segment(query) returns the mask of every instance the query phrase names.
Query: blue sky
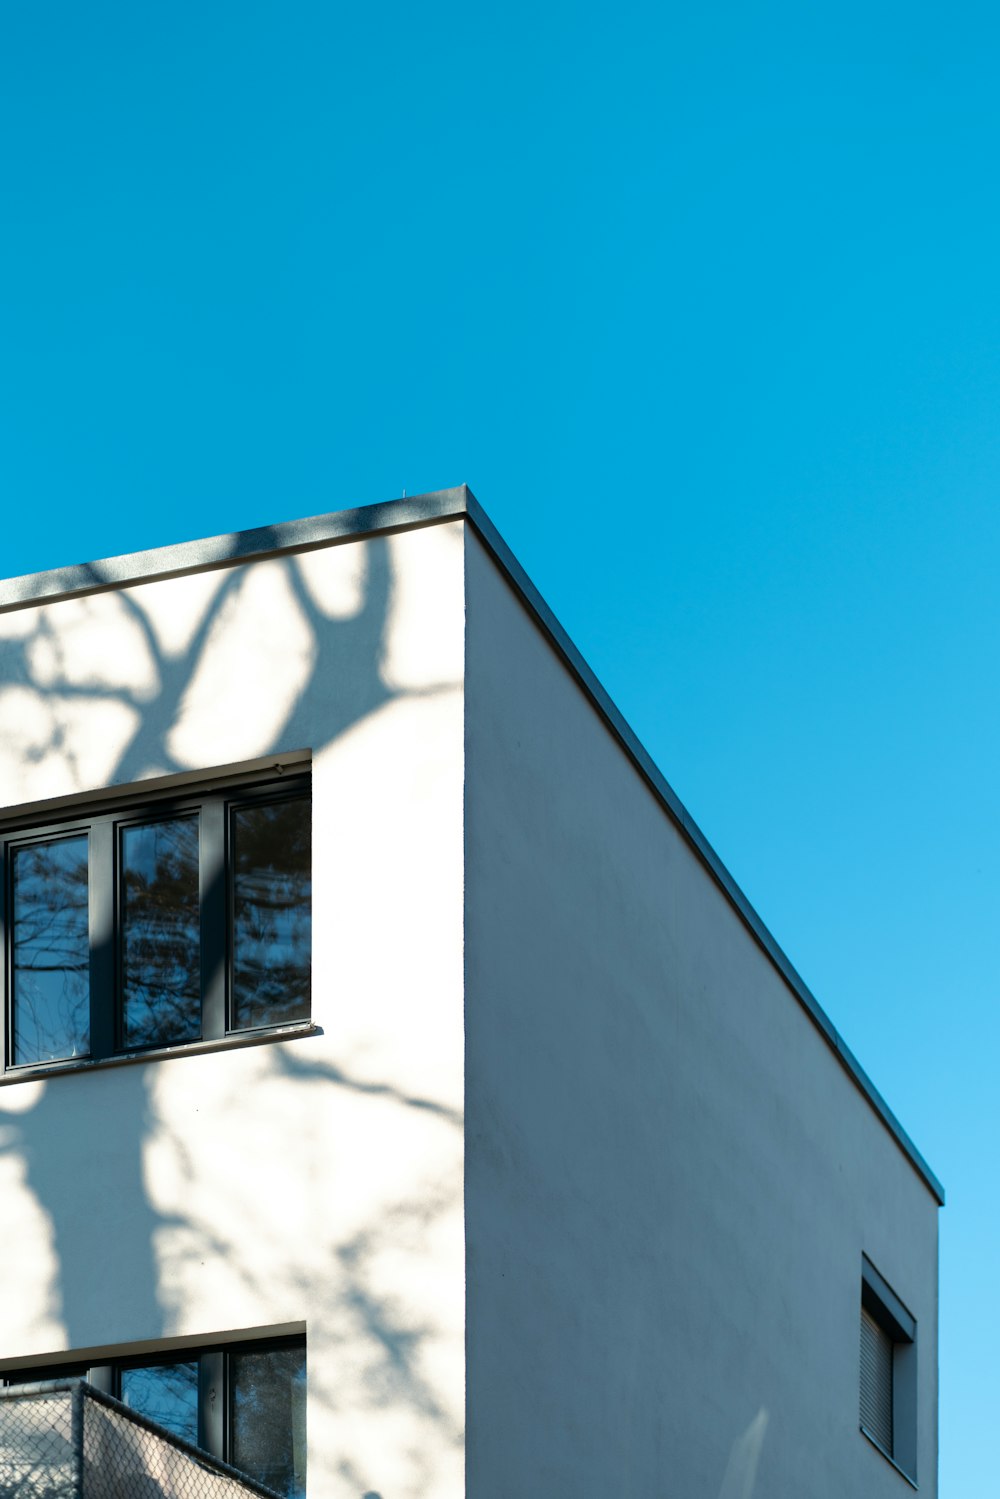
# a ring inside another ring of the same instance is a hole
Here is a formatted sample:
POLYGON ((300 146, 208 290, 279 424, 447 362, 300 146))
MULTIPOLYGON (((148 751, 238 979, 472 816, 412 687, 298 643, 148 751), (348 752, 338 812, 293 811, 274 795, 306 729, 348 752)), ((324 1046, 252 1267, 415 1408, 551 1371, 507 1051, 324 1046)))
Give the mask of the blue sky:
POLYGON ((0 573, 6 575, 468 482, 950 1191, 941 1223, 941 1494, 982 1493, 995 1466, 997 1295, 1000 1003, 1000 710, 997 693, 1000 531, 999 28, 993 8, 763 6, 412 5, 236 4, 141 6, 93 2, 7 6, 0 20, 0 573))

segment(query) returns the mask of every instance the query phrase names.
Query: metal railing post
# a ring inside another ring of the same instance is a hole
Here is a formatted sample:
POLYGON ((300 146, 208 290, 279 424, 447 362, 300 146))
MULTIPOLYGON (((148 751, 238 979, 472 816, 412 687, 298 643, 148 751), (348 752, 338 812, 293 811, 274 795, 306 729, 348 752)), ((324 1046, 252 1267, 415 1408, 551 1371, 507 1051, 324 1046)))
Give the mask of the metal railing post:
POLYGON ((71 1442, 73 1471, 73 1492, 76 1499, 84 1499, 84 1386, 82 1381, 77 1381, 72 1389, 71 1400, 71 1442))

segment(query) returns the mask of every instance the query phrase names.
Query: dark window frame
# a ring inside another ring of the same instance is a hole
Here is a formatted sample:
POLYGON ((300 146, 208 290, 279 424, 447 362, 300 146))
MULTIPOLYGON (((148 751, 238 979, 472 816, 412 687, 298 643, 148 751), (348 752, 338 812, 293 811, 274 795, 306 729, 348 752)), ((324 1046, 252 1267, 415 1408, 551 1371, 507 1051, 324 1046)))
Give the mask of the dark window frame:
POLYGON ((26 1076, 42 1070, 62 1070, 199 1047, 232 1040, 265 1039, 310 1025, 308 1018, 246 1027, 233 1024, 233 813, 240 808, 311 797, 311 772, 309 767, 270 772, 254 772, 178 787, 132 786, 116 796, 85 804, 79 801, 43 819, 37 815, 6 820, 0 828, 0 856, 3 872, 0 882, 0 964, 3 970, 4 1026, 4 1076, 26 1076), (124 1045, 122 838, 125 829, 185 815, 197 817, 199 828, 198 882, 199 892, 201 1033, 196 1039, 124 1045), (88 914, 90 1047, 87 1054, 16 1062, 16 1024, 13 967, 14 946, 13 855, 17 850, 83 834, 88 836, 88 914), (101 937, 110 922, 111 942, 101 937))
POLYGON ((96 1359, 92 1363, 76 1360, 4 1371, 0 1376, 0 1384, 7 1386, 68 1378, 84 1378, 98 1390, 120 1400, 122 1393, 121 1375, 125 1370, 196 1361, 198 1367, 198 1437, 195 1446, 232 1467, 233 1431, 233 1393, 229 1366, 231 1356, 247 1353, 301 1349, 306 1369, 306 1382, 308 1388, 308 1364, 307 1339, 303 1333, 269 1338, 236 1339, 220 1344, 177 1347, 96 1359))
POLYGON ((888 1445, 859 1418, 859 1429, 868 1440, 913 1487, 917 1489, 917 1322, 868 1257, 862 1255, 861 1308, 891 1342, 891 1441, 888 1445))

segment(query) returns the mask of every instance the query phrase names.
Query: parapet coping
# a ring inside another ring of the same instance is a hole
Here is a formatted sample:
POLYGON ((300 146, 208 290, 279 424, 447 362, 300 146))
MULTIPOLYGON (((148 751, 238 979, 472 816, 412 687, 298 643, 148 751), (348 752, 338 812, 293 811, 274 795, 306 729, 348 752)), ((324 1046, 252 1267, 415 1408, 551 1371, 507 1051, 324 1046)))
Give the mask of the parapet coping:
POLYGON ((945 1205, 945 1189, 836 1028, 701 831, 539 593, 467 485, 454 488, 97 561, 0 581, 0 613, 150 581, 311 549, 366 536, 398 532, 457 519, 468 521, 677 827, 850 1076, 940 1205, 945 1205))

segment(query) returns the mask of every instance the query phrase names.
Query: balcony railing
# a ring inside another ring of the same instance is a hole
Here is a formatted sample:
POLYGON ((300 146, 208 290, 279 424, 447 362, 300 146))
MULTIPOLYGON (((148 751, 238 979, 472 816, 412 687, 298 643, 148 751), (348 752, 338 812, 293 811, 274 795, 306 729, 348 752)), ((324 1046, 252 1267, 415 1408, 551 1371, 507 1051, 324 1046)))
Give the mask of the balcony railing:
POLYGON ((0 1499, 246 1499, 250 1496, 278 1499, 273 1492, 185 1442, 81 1380, 64 1380, 0 1388, 0 1499))

